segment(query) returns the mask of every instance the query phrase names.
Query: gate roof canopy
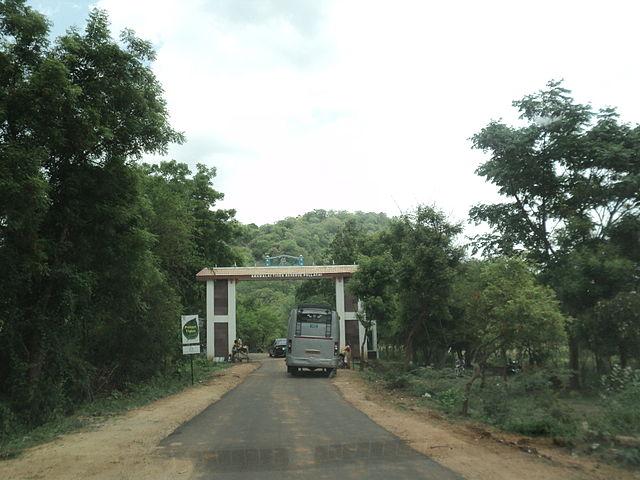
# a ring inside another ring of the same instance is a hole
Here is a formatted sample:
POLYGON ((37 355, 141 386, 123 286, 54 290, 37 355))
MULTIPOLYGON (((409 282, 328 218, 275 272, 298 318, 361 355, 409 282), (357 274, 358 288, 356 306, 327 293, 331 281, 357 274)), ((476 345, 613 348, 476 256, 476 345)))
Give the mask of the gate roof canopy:
POLYGON ((358 265, 328 265, 324 266, 295 266, 223 267, 204 268, 195 275, 198 281, 231 279, 238 280, 251 280, 296 279, 351 277, 358 269, 358 265))

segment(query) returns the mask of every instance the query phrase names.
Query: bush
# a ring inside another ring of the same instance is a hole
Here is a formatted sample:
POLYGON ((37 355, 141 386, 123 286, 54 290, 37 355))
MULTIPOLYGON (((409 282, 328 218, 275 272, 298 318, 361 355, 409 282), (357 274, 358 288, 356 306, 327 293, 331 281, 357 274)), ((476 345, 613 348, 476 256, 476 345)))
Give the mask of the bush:
POLYGON ((384 375, 385 381, 385 387, 392 390, 403 389, 408 388, 411 384, 411 380, 409 374, 405 373, 395 373, 391 372, 384 375))
POLYGON ((603 398, 603 406, 605 413, 605 420, 612 433, 640 435, 640 381, 633 381, 620 390, 603 398))
POLYGON ((623 368, 616 364, 613 364, 610 374, 601 377, 601 385, 604 391, 611 393, 624 390, 627 386, 635 384, 640 384, 640 370, 634 370, 629 367, 623 368))
POLYGON ((19 427, 18 419, 14 413, 6 403, 0 401, 0 442, 4 439, 17 431, 19 427))
POLYGON ((577 430, 577 423, 576 419, 558 407, 546 408, 534 404, 525 406, 528 408, 517 408, 509 417, 501 427, 507 430, 523 434, 535 436, 568 437, 572 437, 577 430))
POLYGON ((436 400, 445 411, 449 413, 459 412, 462 406, 464 400, 464 396, 463 391, 457 388, 451 388, 438 393, 435 397, 436 400))
POLYGON ((640 448, 624 448, 622 449, 618 449, 615 455, 616 460, 617 460, 624 464, 631 466, 640 466, 640 448))
POLYGON ((414 380, 420 387, 416 389, 418 396, 422 396, 426 392, 432 395, 437 395, 448 390, 453 389, 462 390, 466 382, 465 378, 457 376, 455 370, 451 368, 437 369, 422 367, 411 372, 414 380))
POLYGON ((511 404, 519 401, 511 395, 506 385, 499 383, 494 385, 487 385, 479 392, 481 404, 481 415, 492 424, 497 425, 503 424, 509 416, 511 409, 511 404))
POLYGON ((498 427, 510 431, 528 435, 562 437, 570 437, 576 434, 579 422, 578 418, 569 407, 558 402, 556 390, 556 385, 562 384, 563 373, 546 369, 517 375, 507 382, 499 381, 495 383, 489 383, 482 389, 478 389, 473 393, 479 398, 480 408, 477 414, 481 419, 498 427))

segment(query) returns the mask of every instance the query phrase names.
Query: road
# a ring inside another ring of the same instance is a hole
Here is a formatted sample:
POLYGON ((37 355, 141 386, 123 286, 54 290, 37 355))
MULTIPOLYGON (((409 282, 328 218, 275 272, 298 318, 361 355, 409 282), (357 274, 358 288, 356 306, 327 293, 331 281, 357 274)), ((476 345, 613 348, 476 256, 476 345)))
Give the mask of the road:
POLYGON ((327 479, 461 479, 456 474, 406 446, 396 437, 379 426, 344 400, 326 377, 312 372, 296 377, 287 376, 283 359, 268 359, 240 385, 185 424, 181 426, 161 442, 162 456, 189 459, 195 463, 194 479, 280 479, 284 478, 327 479))

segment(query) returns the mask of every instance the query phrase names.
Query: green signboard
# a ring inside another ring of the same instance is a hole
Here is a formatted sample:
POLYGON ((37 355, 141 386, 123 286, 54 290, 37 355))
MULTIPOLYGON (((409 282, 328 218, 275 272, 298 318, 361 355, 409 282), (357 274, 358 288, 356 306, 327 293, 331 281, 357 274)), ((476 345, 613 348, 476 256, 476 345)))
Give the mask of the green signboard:
POLYGON ((186 315, 181 317, 181 322, 182 326, 181 330, 182 336, 182 340, 183 354, 196 354, 200 353, 200 341, 199 320, 197 315, 186 315))

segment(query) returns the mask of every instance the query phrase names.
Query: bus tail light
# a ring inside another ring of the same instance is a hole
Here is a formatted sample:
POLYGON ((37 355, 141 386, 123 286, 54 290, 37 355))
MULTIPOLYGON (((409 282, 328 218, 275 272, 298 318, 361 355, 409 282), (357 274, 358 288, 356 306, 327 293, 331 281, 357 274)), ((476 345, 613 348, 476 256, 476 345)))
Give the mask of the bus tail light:
POLYGON ((290 354, 292 350, 292 340, 290 339, 288 339, 287 345, 287 349, 290 354))
POLYGON ((334 345, 334 356, 337 356, 338 355, 339 347, 338 342, 335 342, 334 345))

